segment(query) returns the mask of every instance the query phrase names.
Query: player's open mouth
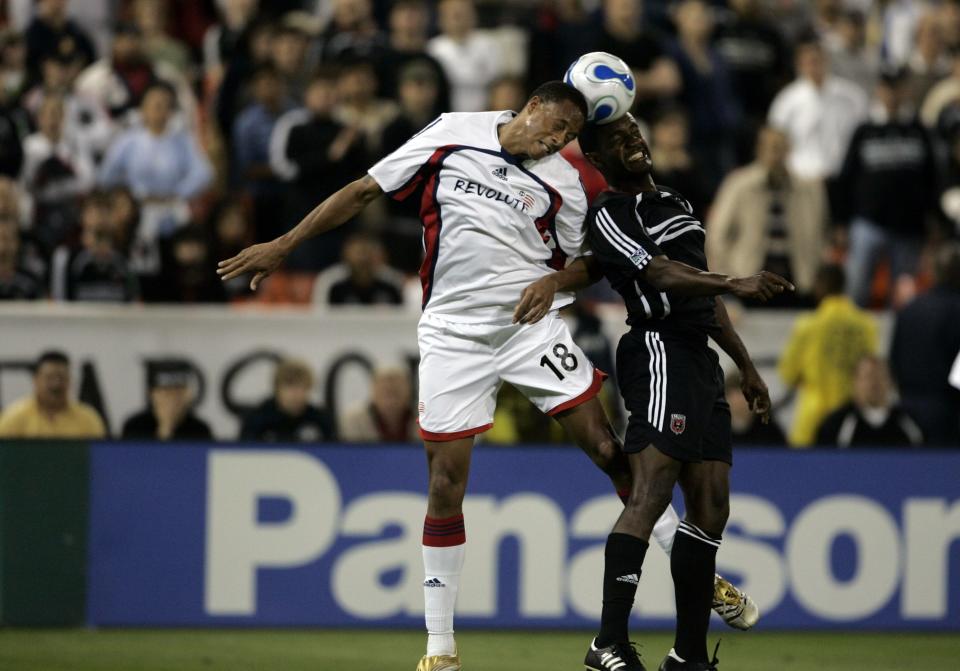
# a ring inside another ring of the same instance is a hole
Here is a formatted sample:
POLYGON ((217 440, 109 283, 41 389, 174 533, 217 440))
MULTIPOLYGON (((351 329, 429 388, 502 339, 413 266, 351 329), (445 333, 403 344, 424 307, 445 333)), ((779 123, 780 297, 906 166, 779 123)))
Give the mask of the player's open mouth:
POLYGON ((552 151, 550 147, 543 142, 539 140, 539 144, 543 147, 544 151, 548 154, 552 153, 552 151))

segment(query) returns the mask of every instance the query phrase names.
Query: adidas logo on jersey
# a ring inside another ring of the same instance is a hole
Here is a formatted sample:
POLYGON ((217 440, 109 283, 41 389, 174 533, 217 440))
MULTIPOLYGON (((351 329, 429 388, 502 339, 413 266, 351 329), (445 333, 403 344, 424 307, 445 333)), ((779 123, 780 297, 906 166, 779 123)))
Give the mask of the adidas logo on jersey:
POLYGON ((615 579, 618 581, 632 584, 637 585, 639 581, 639 578, 637 574, 627 574, 619 577, 615 579))
POLYGON ((437 578, 432 578, 427 580, 423 583, 424 587, 446 587, 445 583, 444 583, 437 578))
POLYGON ((493 169, 492 173, 495 177, 501 180, 506 182, 508 180, 507 173, 507 166, 502 166, 504 167, 500 167, 493 169))

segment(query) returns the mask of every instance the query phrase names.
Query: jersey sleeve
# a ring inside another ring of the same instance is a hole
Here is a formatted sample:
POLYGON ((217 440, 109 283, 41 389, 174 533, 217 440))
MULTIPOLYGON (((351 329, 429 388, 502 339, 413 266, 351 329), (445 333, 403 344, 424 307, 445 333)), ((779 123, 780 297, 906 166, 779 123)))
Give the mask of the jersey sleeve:
POLYGON ((403 200, 413 193, 428 174, 432 162, 437 160, 443 146, 449 143, 446 140, 449 123, 445 115, 441 115, 397 149, 383 158, 369 169, 368 173, 377 183, 385 193, 396 200, 403 200))
POLYGON ((609 265, 627 270, 643 270, 653 257, 665 254, 658 245, 649 237, 636 220, 622 221, 626 217, 616 215, 605 207, 594 212, 590 226, 589 242, 593 252, 602 265, 609 265))
POLYGON ((557 243, 565 255, 574 258, 585 255, 590 253, 590 247, 587 241, 587 232, 585 224, 585 219, 587 211, 587 198, 582 184, 578 178, 570 188, 565 190, 561 206, 556 216, 557 243))

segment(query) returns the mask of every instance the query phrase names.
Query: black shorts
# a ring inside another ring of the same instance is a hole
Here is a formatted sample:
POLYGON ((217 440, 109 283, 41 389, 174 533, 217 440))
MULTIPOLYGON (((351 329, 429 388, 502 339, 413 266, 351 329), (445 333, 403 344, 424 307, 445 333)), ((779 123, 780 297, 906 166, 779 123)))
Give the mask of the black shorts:
POLYGON ((725 399, 724 380, 717 353, 706 344, 674 338, 652 331, 632 330, 622 337, 617 350, 617 380, 629 414, 624 450, 628 453, 638 452, 652 444, 665 454, 683 462, 700 462, 706 460, 718 460, 732 465, 731 424, 729 407, 725 399))

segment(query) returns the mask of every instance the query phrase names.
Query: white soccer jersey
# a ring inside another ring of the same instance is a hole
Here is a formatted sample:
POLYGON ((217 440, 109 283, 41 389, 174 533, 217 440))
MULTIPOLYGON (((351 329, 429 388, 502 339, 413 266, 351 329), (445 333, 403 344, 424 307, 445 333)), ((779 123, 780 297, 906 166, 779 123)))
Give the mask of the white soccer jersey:
MULTIPOLYGON (((568 258, 584 254, 584 220, 587 203, 578 173, 560 154, 523 162, 506 152, 499 143, 497 128, 515 116, 512 111, 493 112, 443 114, 412 139, 372 167, 368 173, 390 197, 401 200, 420 190, 420 215, 423 222, 425 258, 420 270, 424 312, 441 315, 450 321, 469 323, 508 323, 524 287, 565 264, 568 258)), ((572 293, 558 293, 553 304, 554 310, 573 301, 572 293)))

